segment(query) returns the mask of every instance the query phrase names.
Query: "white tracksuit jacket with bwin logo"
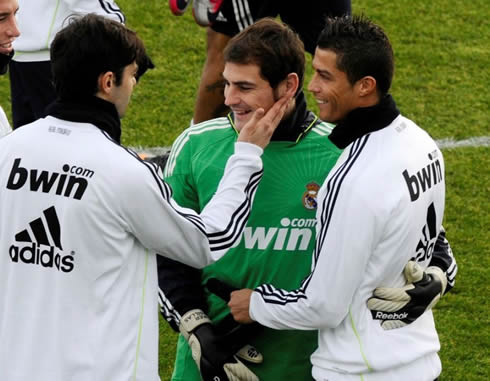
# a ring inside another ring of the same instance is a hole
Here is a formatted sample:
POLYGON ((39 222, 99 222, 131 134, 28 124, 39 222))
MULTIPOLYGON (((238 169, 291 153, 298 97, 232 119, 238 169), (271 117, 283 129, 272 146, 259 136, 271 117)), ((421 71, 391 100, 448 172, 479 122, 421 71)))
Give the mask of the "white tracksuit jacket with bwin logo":
POLYGON ((342 381, 360 380, 387 381, 434 380, 439 374, 441 366, 437 353, 440 346, 431 310, 426 312, 412 324, 399 329, 382 330, 379 320, 374 320, 367 306, 367 300, 377 286, 400 287, 406 283, 402 274, 404 266, 413 257, 424 269, 428 265, 443 220, 445 197, 444 164, 442 154, 433 140, 410 120, 399 115, 390 125, 360 137, 347 146, 320 189, 318 196, 316 247, 313 254, 312 272, 296 291, 279 290, 270 285, 259 286, 252 295, 250 310, 251 317, 266 326, 278 329, 319 329, 319 348, 311 355, 315 380, 342 381))
POLYGON ((50 116, 16 130, 0 139, 0 380, 17 381, 35 380, 40 381, 158 381, 158 326, 156 252, 200 269, 219 258, 238 240, 247 221, 253 197, 262 175, 261 148, 250 144, 237 142, 234 155, 229 160, 220 186, 213 200, 200 215, 191 210, 179 207, 171 198, 171 189, 160 177, 154 164, 142 161, 137 155, 112 140, 108 134, 91 124, 68 122, 50 116))

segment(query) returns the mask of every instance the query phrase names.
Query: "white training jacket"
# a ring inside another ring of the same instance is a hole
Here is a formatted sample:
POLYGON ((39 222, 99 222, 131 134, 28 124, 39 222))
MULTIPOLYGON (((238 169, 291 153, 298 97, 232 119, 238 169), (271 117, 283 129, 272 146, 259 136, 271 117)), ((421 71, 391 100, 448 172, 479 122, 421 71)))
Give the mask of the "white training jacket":
POLYGON ((261 147, 246 143, 236 143, 235 153, 229 160, 219 187, 214 197, 200 215, 189 209, 179 208, 171 198, 171 189, 160 177, 154 164, 142 161, 136 154, 113 141, 108 134, 91 124, 69 122, 49 116, 14 131, 0 139, 0 377, 4 381, 124 381, 129 380, 158 381, 158 324, 156 252, 189 265, 201 268, 220 258, 238 239, 248 218, 252 200, 262 174, 261 147))
POLYGON ((19 6, 19 10, 17 14, 18 25, 21 35, 14 41, 13 45, 15 52, 13 60, 20 62, 43 61, 48 61, 50 57, 49 49, 56 34, 65 24, 70 16, 77 14, 81 15, 92 13, 101 15, 123 23, 125 22, 125 16, 115 1, 111 0, 18 0, 19 6))
POLYGON ((382 329, 379 320, 374 320, 366 302, 377 286, 400 287, 406 283, 402 274, 405 264, 416 254, 416 260, 424 269, 428 265, 443 219, 445 197, 444 164, 441 152, 431 137, 411 121, 399 115, 389 126, 357 139, 346 148, 319 191, 317 215, 317 240, 312 263, 312 272, 298 290, 290 292, 267 285, 259 287, 252 294, 250 312, 253 319, 266 326, 278 329, 319 329, 319 348, 312 354, 313 374, 316 380, 413 381, 435 380, 442 368, 437 353, 440 346, 431 310, 427 311, 413 323, 402 328, 387 331, 382 329))

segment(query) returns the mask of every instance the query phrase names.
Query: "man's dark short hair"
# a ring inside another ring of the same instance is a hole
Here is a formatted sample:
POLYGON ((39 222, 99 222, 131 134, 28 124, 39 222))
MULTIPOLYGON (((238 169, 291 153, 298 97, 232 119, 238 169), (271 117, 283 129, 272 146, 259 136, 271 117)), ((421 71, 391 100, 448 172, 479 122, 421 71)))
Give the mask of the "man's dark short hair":
POLYGON ((224 61, 239 64, 255 64, 259 66, 262 78, 268 81, 272 88, 276 88, 280 82, 287 78, 288 74, 295 73, 299 76, 299 84, 298 91, 301 90, 304 78, 305 62, 304 45, 298 35, 287 26, 278 22, 271 18, 264 18, 251 25, 235 36, 230 40, 224 51, 224 61))
POLYGON ((115 74, 116 85, 120 85, 124 68, 134 62, 138 64, 138 77, 144 74, 147 69, 153 67, 151 59, 147 56, 143 42, 135 33, 119 22, 94 14, 90 14, 83 16, 71 16, 67 21, 67 26, 57 33, 51 47, 50 51, 54 86, 58 97, 62 99, 75 99, 95 95, 98 90, 97 82, 99 75, 110 71, 115 74))
POLYGON ((317 47, 324 50, 331 50, 337 54, 337 68, 346 73, 348 79, 351 84, 366 76, 371 76, 375 78, 379 95, 383 96, 389 91, 394 73, 394 64, 393 51, 388 38, 382 29, 367 18, 363 16, 341 16, 343 17, 328 18, 324 29, 319 37, 317 47))

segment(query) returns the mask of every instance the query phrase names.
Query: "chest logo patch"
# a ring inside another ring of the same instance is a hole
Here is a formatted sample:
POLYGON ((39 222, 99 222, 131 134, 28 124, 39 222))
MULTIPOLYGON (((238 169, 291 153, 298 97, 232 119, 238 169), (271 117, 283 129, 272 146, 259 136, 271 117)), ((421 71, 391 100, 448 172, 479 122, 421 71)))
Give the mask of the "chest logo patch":
POLYGON ((306 209, 312 210, 317 208, 317 195, 320 188, 318 184, 314 182, 311 182, 306 185, 306 190, 303 194, 302 199, 303 204, 306 209))

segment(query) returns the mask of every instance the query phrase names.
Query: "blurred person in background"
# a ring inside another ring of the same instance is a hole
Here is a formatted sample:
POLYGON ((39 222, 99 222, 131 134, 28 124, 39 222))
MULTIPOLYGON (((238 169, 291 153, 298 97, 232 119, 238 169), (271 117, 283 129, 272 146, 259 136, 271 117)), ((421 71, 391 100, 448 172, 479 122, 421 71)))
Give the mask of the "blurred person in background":
POLYGON ((56 34, 63 26, 68 17, 72 15, 82 15, 90 13, 98 14, 119 22, 124 23, 125 16, 114 0, 19 0, 19 11, 17 15, 18 24, 22 34, 14 43, 15 54, 10 63, 10 79, 12 110, 12 124, 14 129, 45 116, 46 107, 55 100, 56 94, 52 80, 50 57, 50 46, 56 34))
MULTIPOLYGON (((0 76, 7 72, 9 63, 14 54, 13 43, 16 38, 20 35, 20 33, 16 17, 19 8, 17 0, 0 0, 0 76)), ((10 132, 11 128, 8 120, 2 107, 0 105, 0 137, 10 132)))

